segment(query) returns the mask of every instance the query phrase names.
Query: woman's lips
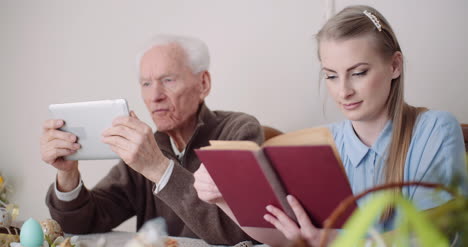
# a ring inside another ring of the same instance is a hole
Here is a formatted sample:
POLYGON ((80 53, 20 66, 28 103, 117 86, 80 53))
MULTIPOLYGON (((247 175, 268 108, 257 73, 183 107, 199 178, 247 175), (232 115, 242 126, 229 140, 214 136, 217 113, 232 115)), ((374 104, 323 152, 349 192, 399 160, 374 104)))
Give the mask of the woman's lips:
POLYGON ((347 110, 352 110, 357 108, 361 105, 362 101, 358 101, 360 102, 356 102, 347 104, 342 104, 344 109, 347 110))

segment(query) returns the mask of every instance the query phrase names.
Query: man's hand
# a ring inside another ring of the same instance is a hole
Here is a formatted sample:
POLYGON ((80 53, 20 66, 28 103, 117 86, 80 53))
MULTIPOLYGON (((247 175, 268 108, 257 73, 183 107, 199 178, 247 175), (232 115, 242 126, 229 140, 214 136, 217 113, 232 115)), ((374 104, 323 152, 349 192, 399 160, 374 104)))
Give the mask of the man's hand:
POLYGON ((219 191, 219 190, 214 182, 203 164, 201 164, 199 168, 194 174, 195 181, 194 184, 194 188, 196 189, 198 196, 200 199, 209 203, 217 203, 224 202, 224 199, 219 191))
POLYGON ((139 120, 135 113, 132 111, 129 117, 117 117, 113 122, 112 127, 106 130, 102 134, 103 138, 103 142, 110 145, 111 149, 121 157, 125 163, 129 165, 133 169, 157 184, 167 168, 169 164, 169 160, 162 153, 157 144, 150 126, 139 120))
POLYGON ((42 135, 40 141, 40 151, 42 160, 58 169, 57 180, 57 185, 59 190, 65 192, 71 191, 78 185, 79 181, 78 161, 69 161, 64 159, 63 156, 69 155, 74 153, 81 147, 77 142, 76 144, 77 137, 73 134, 58 130, 58 129, 64 125, 64 121, 57 119, 51 119, 44 122, 42 135))

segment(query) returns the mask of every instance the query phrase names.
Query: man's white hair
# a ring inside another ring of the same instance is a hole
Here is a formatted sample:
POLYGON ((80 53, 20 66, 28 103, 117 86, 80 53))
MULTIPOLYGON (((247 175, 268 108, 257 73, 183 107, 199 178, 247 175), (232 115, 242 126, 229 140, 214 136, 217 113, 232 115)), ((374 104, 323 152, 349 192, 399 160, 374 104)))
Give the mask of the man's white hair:
POLYGON ((196 74, 203 71, 207 71, 209 68, 210 58, 208 48, 206 44, 202 41, 198 39, 193 37, 173 35, 169 34, 158 34, 151 39, 144 48, 137 56, 137 70, 139 75, 141 60, 144 54, 154 47, 156 46, 174 44, 178 45, 185 52, 187 60, 187 65, 191 68, 192 72, 196 74))

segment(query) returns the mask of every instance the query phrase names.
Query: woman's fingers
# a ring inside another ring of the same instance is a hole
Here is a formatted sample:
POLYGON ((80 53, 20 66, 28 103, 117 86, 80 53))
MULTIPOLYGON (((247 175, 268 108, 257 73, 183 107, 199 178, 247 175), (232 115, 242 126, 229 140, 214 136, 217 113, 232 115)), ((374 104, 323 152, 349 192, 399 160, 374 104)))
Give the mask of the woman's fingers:
POLYGON ((273 225, 285 235, 288 239, 292 240, 298 238, 300 235, 300 230, 295 222, 291 219, 281 210, 269 204, 266 208, 269 213, 271 213, 271 215, 265 214, 264 219, 273 225))
POLYGON ((311 222, 308 215, 307 214, 302 206, 299 202, 294 196, 288 194, 287 198, 288 202, 292 209, 298 221, 299 225, 303 230, 307 231, 316 230, 316 228, 311 222))
MULTIPOLYGON (((316 242, 320 240, 320 237, 321 229, 317 229, 311 222, 309 217, 304 209, 300 203, 294 196, 288 194, 287 198, 288 202, 292 209, 298 221, 300 227, 301 235, 304 239, 305 239, 310 243, 318 243, 316 242)), ((315 245, 317 244, 312 244, 315 245)))
POLYGON ((209 202, 215 202, 221 198, 223 197, 219 191, 219 190, 209 174, 203 164, 201 164, 199 168, 194 174, 195 181, 194 183, 194 187, 200 199, 209 202))
POLYGON ((217 187, 212 184, 202 183, 204 182, 195 181, 194 186, 195 190, 196 190, 198 195, 201 200, 209 202, 214 202, 223 197, 217 188, 217 187))

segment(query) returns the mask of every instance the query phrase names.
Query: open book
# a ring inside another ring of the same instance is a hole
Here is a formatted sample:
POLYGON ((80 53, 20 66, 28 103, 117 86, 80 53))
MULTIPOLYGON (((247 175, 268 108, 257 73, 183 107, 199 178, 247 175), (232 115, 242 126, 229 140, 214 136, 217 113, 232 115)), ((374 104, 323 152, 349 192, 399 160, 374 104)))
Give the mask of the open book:
MULTIPOLYGON (((261 147, 250 141, 211 141, 209 146, 196 150, 197 155, 205 166, 241 226, 274 228, 262 218, 267 212, 265 207, 271 204, 281 209, 293 219, 296 219, 286 199, 287 194, 294 195, 301 203, 315 226, 321 228, 328 217, 341 201, 353 194, 330 132, 327 128, 310 128, 284 134, 275 137, 265 142, 261 147)), ((349 207, 333 228, 340 228, 357 206, 349 207)))

